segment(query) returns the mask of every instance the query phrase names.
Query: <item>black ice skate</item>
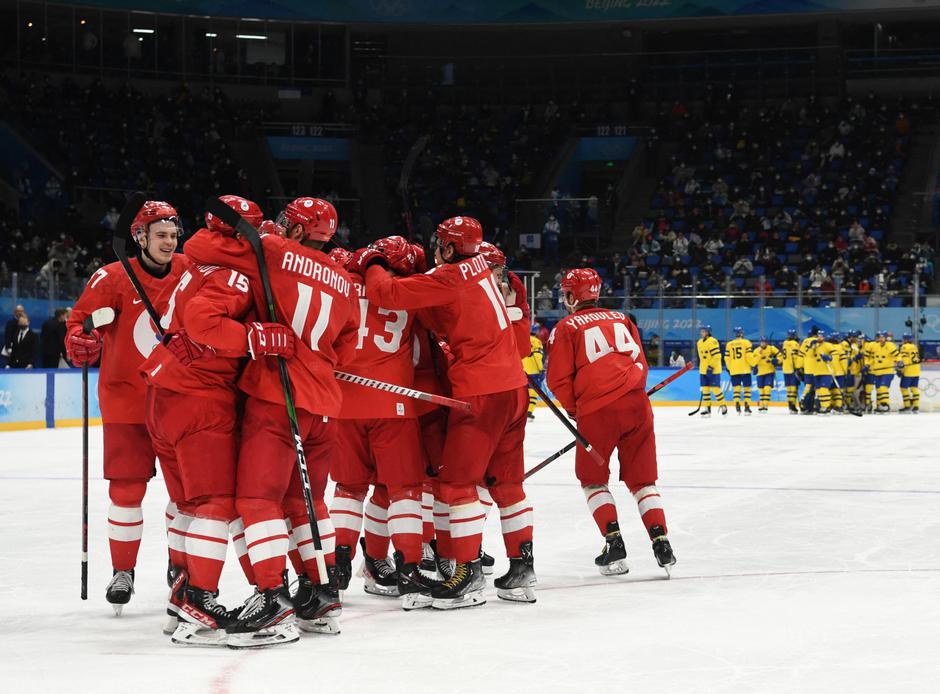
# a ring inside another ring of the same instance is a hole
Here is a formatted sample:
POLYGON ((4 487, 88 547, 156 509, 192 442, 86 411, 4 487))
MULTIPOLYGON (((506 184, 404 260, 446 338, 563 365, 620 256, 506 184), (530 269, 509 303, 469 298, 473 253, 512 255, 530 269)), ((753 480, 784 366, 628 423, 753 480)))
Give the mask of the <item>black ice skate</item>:
POLYGON ((446 610, 477 606, 485 604, 486 600, 482 593, 486 584, 480 560, 479 559, 466 563, 456 563, 451 578, 435 586, 432 590, 432 608, 442 610, 446 610))
POLYGON ((238 649, 256 648, 291 643, 299 640, 299 633, 296 626, 294 610, 286 584, 277 588, 257 591, 245 604, 234 623, 227 628, 227 644, 229 648, 238 649))
POLYGON ((898 414, 909 414, 913 411, 912 410, 908 405, 898 409, 898 414))
POLYGON ((799 411, 797 407, 794 403, 788 403, 789 413, 789 414, 794 415, 799 414, 799 411))
POLYGON ((749 402, 745 402, 744 405, 744 412, 745 416, 750 416, 752 413, 749 402))
POLYGON ((430 578, 421 573, 416 563, 405 563, 403 553, 397 550, 394 554, 398 584, 398 589, 401 600, 402 609, 408 611, 421 608, 430 607, 432 602, 431 592, 440 582, 430 578))
POLYGON ((175 575, 173 583, 170 587, 166 612, 168 616, 162 632, 170 637, 175 632, 180 622, 179 617, 179 611, 185 601, 188 575, 185 569, 178 569, 175 575))
POLYGON ((710 417, 711 415, 711 405, 700 411, 700 416, 705 417, 710 417))
POLYGON ((360 538, 363 562, 362 571, 365 592, 375 595, 386 597, 398 597, 398 582, 394 567, 389 562, 387 558, 375 559, 369 556, 366 551, 366 544, 364 538, 360 538))
POLYGON ((490 575, 494 572, 495 560, 492 556, 484 552, 481 546, 480 556, 481 564, 484 575, 490 575))
POLYGON ((455 564, 454 560, 442 557, 437 550, 437 544, 436 540, 432 540, 430 544, 435 557, 435 566, 438 573, 442 579, 447 580, 452 576, 455 564))
POLYGON ((912 414, 919 414, 919 406, 913 406, 912 409, 912 414))
POLYGON ((338 545, 335 549, 335 566, 333 572, 336 588, 340 591, 345 591, 348 587, 352 574, 351 546, 343 545, 338 545))
POLYGON ((607 524, 605 538, 605 545, 601 554, 594 560, 601 574, 606 576, 626 574, 630 571, 626 559, 627 554, 617 521, 612 521, 607 524))
POLYGON ((131 597, 134 593, 134 568, 128 571, 120 570, 114 570, 112 578, 106 589, 106 599, 111 604, 116 616, 122 615, 123 606, 129 602, 131 597))
POLYGON ((494 585, 497 590, 497 596, 503 600, 530 603, 534 603, 536 598, 533 588, 537 581, 534 570, 534 563, 532 541, 519 544, 520 557, 509 557, 510 564, 508 572, 504 575, 494 580, 494 585))
POLYGON ((653 551, 659 566, 665 569, 667 577, 671 577, 671 569, 676 563, 676 559, 668 539, 662 526, 656 525, 651 528, 649 533, 651 538, 653 551))
POLYGON ((736 413, 737 415, 741 415, 741 405, 739 402, 735 402, 736 413))
POLYGON ((723 404, 719 408, 721 416, 722 415, 727 415, 728 413, 728 409, 727 405, 723 404))
MULTIPOLYGON (((299 581, 297 592, 293 598, 293 604, 298 627, 305 632, 335 635, 341 633, 336 618, 342 614, 342 606, 338 588, 335 584, 335 577, 328 585, 314 584, 307 575, 302 574, 298 577, 299 581)), ((328 570, 334 576, 336 575, 331 566, 328 570)))
POLYGON ((224 646, 226 642, 226 634, 225 629, 235 621, 235 613, 217 602, 218 591, 212 592, 188 585, 185 589, 185 597, 178 611, 179 624, 170 639, 174 644, 205 647, 224 646))
POLYGON ((435 554, 434 549, 430 543, 422 543, 422 558, 418 567, 423 571, 434 573, 437 569, 435 558, 435 554))

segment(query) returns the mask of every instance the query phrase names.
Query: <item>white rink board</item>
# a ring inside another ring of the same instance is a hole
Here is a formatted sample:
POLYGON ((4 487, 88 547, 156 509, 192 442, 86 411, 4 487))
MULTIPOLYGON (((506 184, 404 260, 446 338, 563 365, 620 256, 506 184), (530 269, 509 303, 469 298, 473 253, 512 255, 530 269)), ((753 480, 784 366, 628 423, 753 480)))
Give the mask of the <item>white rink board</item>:
MULTIPOLYGON (((299 644, 255 652, 178 648, 162 635, 165 562, 162 513, 166 496, 158 480, 145 501, 145 534, 137 576, 137 593, 121 618, 114 618, 102 595, 109 576, 106 531, 106 486, 97 473, 92 481, 90 600, 79 601, 80 531, 80 429, 0 433, 0 506, 3 510, 0 603, 6 627, 0 633, 0 681, 4 692, 207 692, 212 694, 305 691, 334 692, 590 691, 677 692, 934 692, 940 679, 940 475, 935 447, 940 416, 795 417, 778 408, 763 416, 698 419, 679 408, 656 409, 662 491, 678 564, 670 582, 656 565, 631 498, 622 486, 615 488, 632 569, 627 577, 602 578, 592 564, 601 542, 573 476, 570 453, 533 477, 527 489, 536 509, 535 557, 539 581, 537 605, 508 604, 494 598, 484 607, 451 613, 399 611, 396 602, 365 595, 356 577, 348 592, 340 637, 305 636, 299 644)), ((569 440, 547 410, 540 410, 528 433, 527 456, 530 467, 569 440)), ((222 587, 222 600, 231 606, 249 593, 230 552, 222 587)), ((490 515, 485 543, 501 572, 505 565, 496 516, 490 515)), ((101 429, 92 430, 93 470, 100 470, 101 429)))

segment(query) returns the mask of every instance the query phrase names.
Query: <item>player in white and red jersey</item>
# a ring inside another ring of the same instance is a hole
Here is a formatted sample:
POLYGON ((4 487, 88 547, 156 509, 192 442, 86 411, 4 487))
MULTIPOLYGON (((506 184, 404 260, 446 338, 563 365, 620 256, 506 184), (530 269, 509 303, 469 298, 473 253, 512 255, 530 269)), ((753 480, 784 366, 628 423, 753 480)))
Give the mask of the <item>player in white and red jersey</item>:
MULTIPOLYGON (((338 587, 345 590, 351 576, 351 561, 365 516, 363 571, 366 591, 378 595, 401 596, 404 610, 429 606, 431 584, 417 569, 422 556, 422 489, 426 474, 414 400, 387 392, 342 382, 343 402, 337 425, 337 446, 330 473, 337 484, 330 514, 336 529, 338 587), (395 567, 389 566, 386 558, 390 536, 395 548, 395 567), (364 508, 364 500, 371 484, 374 493, 364 508)), ((368 295, 361 275, 349 272, 359 299, 360 325, 355 359, 343 367, 344 371, 411 388, 414 384, 414 313, 403 309, 386 309, 368 295)), ((391 236, 374 242, 371 247, 382 251, 394 276, 407 277, 415 272, 416 251, 402 236, 391 236)))
MULTIPOLYGON (((78 365, 95 363, 101 357, 98 390, 104 437, 104 476, 109 482, 108 532, 113 574, 105 596, 119 615, 134 591, 134 572, 143 529, 142 503, 148 480, 155 475, 155 455, 145 423, 146 384, 137 369, 158 343, 157 331, 120 263, 114 262, 99 269, 91 276, 67 323, 66 347, 71 363, 78 365), (83 332, 83 322, 93 311, 109 306, 116 312, 114 321, 87 334, 83 332)), ((185 257, 175 253, 181 231, 176 210, 165 202, 147 200, 131 223, 131 233, 140 253, 128 261, 157 311, 162 312, 181 275, 189 264, 185 257)), ((177 515, 177 503, 182 497, 178 473, 170 464, 160 461, 170 499, 166 511, 167 527, 177 515)))
MULTIPOLYGON (((273 359, 250 361, 239 380, 239 387, 247 396, 242 424, 235 506, 245 525, 245 534, 258 592, 244 607, 236 623, 228 629, 230 645, 259 645, 258 632, 270 633, 270 644, 297 640, 290 620, 295 610, 302 629, 339 633, 332 619, 339 611, 338 593, 333 586, 320 586, 312 541, 277 362, 273 359), (306 573, 300 576, 300 585, 292 603, 283 578, 289 541, 285 512, 291 524, 290 533, 300 553, 306 573)), ((336 231, 336 210, 327 201, 301 197, 288 204, 279 223, 287 232, 286 239, 270 233, 261 238, 278 317, 291 325, 296 337, 294 354, 287 362, 292 384, 301 440, 308 463, 310 485, 327 567, 334 566, 335 535, 324 496, 335 436, 335 418, 340 414, 341 392, 333 373, 336 366, 352 360, 358 336, 359 308, 349 275, 320 250, 336 231)), ((255 254, 237 239, 222 239, 220 244, 187 244, 187 252, 196 262, 215 261, 248 276, 256 306, 266 307, 255 254)))
MULTIPOLYGON (((217 645, 224 642, 224 628, 234 621, 234 614, 216 601, 230 533, 235 538, 236 552, 250 583, 255 583, 244 540, 244 529, 235 509, 238 391, 235 383, 249 354, 254 358, 270 355, 291 356, 295 337, 288 326, 250 321, 253 305, 248 278, 237 271, 215 265, 195 264, 183 273, 161 321, 167 331, 163 345, 158 346, 140 368, 151 387, 148 392, 147 424, 160 461, 175 463, 180 471, 185 499, 192 515, 187 523, 176 523, 169 529, 174 540, 183 545, 179 576, 171 594, 171 611, 175 606, 180 622, 171 639, 178 644, 217 645)), ((232 227, 211 216, 205 229, 198 231, 191 241, 209 246, 236 235, 232 227)), ((252 201, 228 194, 220 199, 241 214, 256 228, 262 221, 261 209, 252 201)))
POLYGON ((510 559, 510 571, 495 582, 501 598, 534 601, 531 586, 535 580, 532 557, 532 511, 523 491, 523 444, 526 413, 525 380, 506 307, 488 264, 478 253, 483 231, 477 219, 456 216, 439 224, 434 244, 436 267, 426 274, 394 279, 386 270, 387 262, 376 249, 359 251, 353 261, 366 273, 367 295, 385 308, 419 310, 419 320, 449 345, 454 358, 447 373, 455 398, 470 402, 471 410, 450 409, 439 480, 440 499, 449 505, 450 548, 457 562, 453 575, 432 591, 434 608, 448 609, 482 604, 484 583, 480 555, 484 515, 476 487, 486 478, 492 497, 500 508, 505 545, 510 559))
MULTIPOLYGON (((579 430, 601 456, 607 461, 616 447, 620 464, 620 478, 628 487, 636 500, 642 520, 653 543, 653 550, 659 565, 669 571, 675 560, 669 541, 662 501, 655 484, 658 476, 652 408, 645 391, 648 368, 636 327, 623 313, 602 309, 596 305, 602 281, 594 270, 581 268, 567 272, 560 283, 564 302, 571 314, 556 325, 549 339, 551 347, 547 376, 549 386, 570 416, 576 417, 579 430)), ((609 465, 600 466, 581 446, 576 451, 576 474, 582 486, 588 506, 606 543, 602 554, 594 561, 604 576, 628 572, 625 547, 620 533, 615 502, 608 488, 609 465)))

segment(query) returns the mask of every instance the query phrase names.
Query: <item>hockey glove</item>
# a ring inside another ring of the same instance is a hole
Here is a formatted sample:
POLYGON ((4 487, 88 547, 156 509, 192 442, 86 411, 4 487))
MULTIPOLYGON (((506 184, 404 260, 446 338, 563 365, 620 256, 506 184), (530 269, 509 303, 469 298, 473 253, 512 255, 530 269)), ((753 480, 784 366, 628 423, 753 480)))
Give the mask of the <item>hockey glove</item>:
POLYGON ((823 361, 827 362, 831 362, 833 357, 829 354, 823 354, 818 357, 823 361))
POLYGON ((87 334, 80 331, 71 333, 66 342, 67 355, 72 364, 79 366, 96 363, 100 358, 102 346, 101 335, 97 330, 93 330, 87 334))
POLYGON ((289 327, 276 323, 270 323, 252 322, 247 325, 248 350, 253 360, 263 356, 279 356, 289 359, 294 355, 294 334, 289 327))
POLYGON ((369 248, 363 248, 355 252, 346 267, 348 271, 364 276, 368 268, 373 265, 379 265, 386 269, 389 267, 388 261, 382 253, 375 249, 369 248))
POLYGON ((194 361, 201 360, 208 360, 214 358, 216 354, 215 350, 209 346, 202 345, 189 338, 185 330, 178 330, 180 331, 168 333, 163 337, 163 344, 167 349, 183 366, 187 366, 194 361))
POLYGON ((805 378, 803 369, 795 369, 794 372, 796 379, 801 383, 805 382, 805 378))
POLYGON ((284 227, 271 220, 263 220, 258 229, 260 235, 270 234, 282 237, 286 237, 287 231, 284 227))

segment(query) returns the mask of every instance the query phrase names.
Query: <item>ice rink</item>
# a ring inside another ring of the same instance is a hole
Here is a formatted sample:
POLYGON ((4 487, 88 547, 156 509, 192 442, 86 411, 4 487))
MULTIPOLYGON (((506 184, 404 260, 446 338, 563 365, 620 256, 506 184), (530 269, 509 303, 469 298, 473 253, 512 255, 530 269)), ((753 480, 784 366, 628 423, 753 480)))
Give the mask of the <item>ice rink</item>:
MULTIPOLYGON (((166 496, 160 480, 152 484, 145 502, 145 531, 137 573, 137 593, 118 619, 103 598, 110 572, 106 536, 107 485, 100 477, 101 429, 92 430, 90 600, 79 600, 81 470, 80 429, 0 433, 0 507, 2 511, 0 599, 5 628, 0 633, 0 689, 5 692, 200 692, 216 694, 302 691, 337 692, 590 691, 659 692, 936 692, 940 687, 940 501, 939 416, 791 417, 778 408, 763 416, 691 419, 684 408, 656 409, 661 489, 678 564, 670 581, 656 564, 632 499, 622 485, 614 486, 632 569, 627 577, 601 578, 592 563, 602 544, 574 476, 571 453, 532 477, 527 490, 536 510, 537 605, 498 601, 492 588, 486 606, 453 612, 401 612, 397 601, 365 595, 356 577, 347 593, 339 637, 304 635, 299 644, 247 652, 179 647, 163 635, 166 554, 162 519, 166 496)), ((526 446, 529 467, 566 443, 570 437, 544 408, 528 431, 526 446)), ((222 586, 222 601, 232 607, 249 593, 231 551, 222 586)), ((491 513, 484 542, 502 574, 505 562, 497 516, 491 513)))

